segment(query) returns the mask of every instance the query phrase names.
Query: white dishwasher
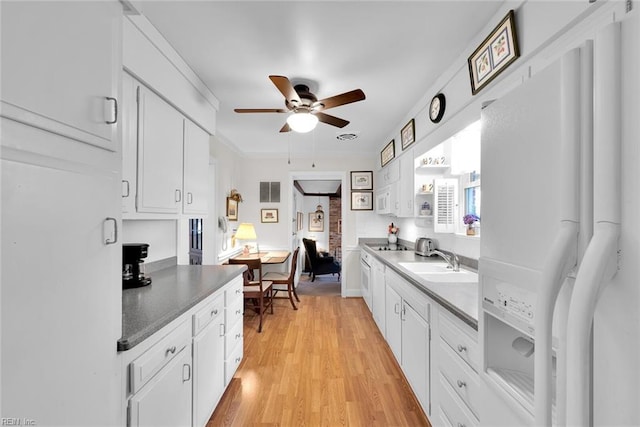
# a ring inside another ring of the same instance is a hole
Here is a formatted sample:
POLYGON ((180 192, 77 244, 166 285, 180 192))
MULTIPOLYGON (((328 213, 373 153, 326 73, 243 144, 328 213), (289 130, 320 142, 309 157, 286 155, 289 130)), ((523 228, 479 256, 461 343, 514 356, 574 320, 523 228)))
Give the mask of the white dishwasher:
POLYGON ((364 250, 361 250, 361 257, 360 261, 361 267, 361 293, 363 298, 370 310, 372 309, 371 294, 371 270, 372 256, 364 250))

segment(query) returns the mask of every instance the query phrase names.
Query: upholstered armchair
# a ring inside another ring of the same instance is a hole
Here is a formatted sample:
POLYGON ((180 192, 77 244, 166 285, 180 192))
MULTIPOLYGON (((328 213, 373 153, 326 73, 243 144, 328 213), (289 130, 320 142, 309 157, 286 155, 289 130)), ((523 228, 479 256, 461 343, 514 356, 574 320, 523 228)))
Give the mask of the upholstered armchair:
POLYGON ((322 256, 318 253, 315 241, 309 239, 303 238, 303 243, 305 247, 305 253, 311 269, 311 281, 314 282, 316 275, 337 274, 339 279, 341 270, 341 265, 331 256, 322 256))

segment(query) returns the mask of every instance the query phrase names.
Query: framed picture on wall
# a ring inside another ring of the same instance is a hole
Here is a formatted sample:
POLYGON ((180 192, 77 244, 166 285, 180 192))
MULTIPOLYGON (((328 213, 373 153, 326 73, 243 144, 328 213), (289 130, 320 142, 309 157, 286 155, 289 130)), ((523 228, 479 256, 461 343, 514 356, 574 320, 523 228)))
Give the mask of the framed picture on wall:
POLYGON ((385 147, 381 152, 381 167, 383 167, 392 160, 395 156, 395 140, 391 140, 385 147))
POLYGON ((309 213, 309 231, 312 232, 323 232, 324 230, 324 217, 320 218, 316 216, 315 212, 311 212, 313 213, 309 213))
POLYGON ((351 179, 351 190, 373 190, 373 171, 350 171, 351 179))
POLYGON ((238 201, 230 197, 227 197, 226 214, 227 218, 228 216, 229 221, 237 221, 238 219, 238 201))
POLYGON ((468 59, 468 65, 471 83, 472 95, 477 93, 495 78, 514 61, 520 56, 517 40, 514 15, 514 11, 510 10, 500 23, 473 53, 468 59))
POLYGON ((351 210, 373 210, 373 192, 357 192, 355 191, 351 193, 351 210))
POLYGON ((415 141, 415 122, 413 118, 401 129, 401 140, 402 150, 404 150, 409 146, 415 141))
POLYGON ((278 209, 261 209, 261 222, 264 223, 278 223, 278 209))

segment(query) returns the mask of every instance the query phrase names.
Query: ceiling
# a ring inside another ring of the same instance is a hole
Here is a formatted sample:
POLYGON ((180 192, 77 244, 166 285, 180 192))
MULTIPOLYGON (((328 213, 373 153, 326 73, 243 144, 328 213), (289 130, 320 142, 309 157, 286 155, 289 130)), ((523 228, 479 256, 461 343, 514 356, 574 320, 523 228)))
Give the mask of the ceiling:
POLYGON ((341 196, 341 186, 342 182, 339 180, 295 180, 294 185, 304 196, 341 196))
POLYGON ((141 1, 139 9, 148 18, 199 76, 220 101, 216 135, 248 155, 305 157, 314 156, 368 155, 377 156, 381 147, 399 131, 411 110, 419 103, 425 103, 425 94, 443 72, 465 52, 469 43, 498 10, 503 1, 339 1, 141 1), (326 113, 351 121, 342 129, 321 123, 309 134, 279 133, 288 114, 237 114, 233 108, 284 108, 284 98, 269 79, 269 74, 310 81, 310 88, 319 100, 359 88, 366 94, 366 100, 330 109, 326 113), (356 135, 356 139, 338 140, 340 134, 356 135))

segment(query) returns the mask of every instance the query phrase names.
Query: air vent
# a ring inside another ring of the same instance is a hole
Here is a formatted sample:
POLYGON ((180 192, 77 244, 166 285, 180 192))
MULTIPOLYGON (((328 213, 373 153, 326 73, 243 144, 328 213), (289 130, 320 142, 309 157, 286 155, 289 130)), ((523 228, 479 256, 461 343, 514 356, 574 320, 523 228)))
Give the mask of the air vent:
POLYGON ((356 133, 343 133, 337 135, 336 138, 341 141, 349 141, 358 138, 358 134, 356 133))

